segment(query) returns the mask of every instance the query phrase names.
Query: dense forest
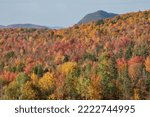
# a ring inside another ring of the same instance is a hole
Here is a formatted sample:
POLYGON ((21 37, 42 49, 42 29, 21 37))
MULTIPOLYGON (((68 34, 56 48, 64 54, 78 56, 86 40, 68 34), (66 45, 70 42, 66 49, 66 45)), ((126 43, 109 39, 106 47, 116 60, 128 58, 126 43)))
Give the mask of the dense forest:
POLYGON ((17 99, 34 100, 38 99, 51 100, 57 100, 61 99, 66 100, 74 99, 83 100, 106 100, 112 99, 116 100, 121 99, 132 99, 136 100, 143 99, 150 99, 150 10, 146 11, 141 11, 134 13, 129 13, 117 16, 113 18, 73 26, 68 28, 56 30, 44 29, 27 29, 23 28, 11 29, 0 29, 0 99, 5 100, 13 99, 13 100, 17 99))

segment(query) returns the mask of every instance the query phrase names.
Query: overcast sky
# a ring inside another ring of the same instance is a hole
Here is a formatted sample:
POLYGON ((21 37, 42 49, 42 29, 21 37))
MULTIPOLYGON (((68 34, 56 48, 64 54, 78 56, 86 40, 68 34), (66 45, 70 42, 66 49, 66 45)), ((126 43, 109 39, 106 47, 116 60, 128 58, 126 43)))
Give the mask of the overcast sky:
POLYGON ((5 25, 17 23, 30 23, 48 26, 59 26, 63 27, 70 26, 76 23, 87 14, 99 10, 104 10, 109 12, 118 13, 125 13, 133 11, 145 10, 150 9, 150 0, 0 0, 0 25, 5 25))

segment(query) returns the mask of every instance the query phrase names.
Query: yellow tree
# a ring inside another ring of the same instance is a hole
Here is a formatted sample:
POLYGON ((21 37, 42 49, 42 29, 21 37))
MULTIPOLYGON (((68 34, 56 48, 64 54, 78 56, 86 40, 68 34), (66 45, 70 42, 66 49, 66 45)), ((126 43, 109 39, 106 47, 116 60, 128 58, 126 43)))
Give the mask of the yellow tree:
POLYGON ((38 89, 36 85, 34 85, 32 81, 28 81, 22 86, 21 90, 22 96, 21 94, 21 99, 28 100, 32 100, 39 99, 39 91, 36 89, 38 89))
POLYGON ((71 73, 76 69, 77 65, 77 63, 75 62, 67 62, 63 64, 58 67, 58 71, 61 73, 65 74, 66 75, 69 73, 71 73))
POLYGON ((145 63, 146 71, 150 72, 150 56, 146 58, 148 59, 145 60, 145 63))
POLYGON ((42 78, 40 78, 39 82, 39 86, 41 91, 43 94, 43 98, 48 98, 48 96, 52 94, 54 92, 55 86, 55 78, 53 73, 48 72, 44 74, 42 78))

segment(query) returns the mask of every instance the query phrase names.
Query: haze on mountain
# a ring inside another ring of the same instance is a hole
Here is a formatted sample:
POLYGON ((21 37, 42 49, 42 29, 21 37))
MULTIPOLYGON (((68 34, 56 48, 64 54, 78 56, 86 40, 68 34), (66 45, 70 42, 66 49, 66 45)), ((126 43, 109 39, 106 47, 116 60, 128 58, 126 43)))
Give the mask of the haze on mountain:
POLYGON ((27 23, 29 24, 13 24, 6 26, 4 26, 0 25, 0 28, 30 28, 43 29, 48 28, 49 27, 39 25, 31 24, 27 23))
POLYGON ((5 26, 1 25, 0 24, 0 28, 5 28, 5 26))
POLYGON ((81 19, 78 23, 78 24, 87 23, 93 21, 101 20, 102 19, 111 18, 118 15, 118 14, 113 13, 109 13, 105 11, 101 10, 100 10, 98 11, 97 11, 93 13, 87 14, 87 15, 82 18, 84 19, 81 19))

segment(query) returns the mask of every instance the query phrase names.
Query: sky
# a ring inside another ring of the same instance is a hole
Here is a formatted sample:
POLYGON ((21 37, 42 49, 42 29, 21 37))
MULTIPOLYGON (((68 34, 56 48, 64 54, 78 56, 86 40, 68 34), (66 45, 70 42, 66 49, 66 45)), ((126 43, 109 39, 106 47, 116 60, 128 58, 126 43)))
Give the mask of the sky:
POLYGON ((18 24, 21 23, 29 23, 47 26, 51 26, 53 27, 57 26, 62 27, 66 27, 71 26, 75 24, 87 14, 94 12, 98 10, 104 10, 108 12, 111 12, 121 14, 129 12, 136 11, 134 12, 141 10, 141 11, 150 9, 150 0, 0 0, 0 25, 18 24))

